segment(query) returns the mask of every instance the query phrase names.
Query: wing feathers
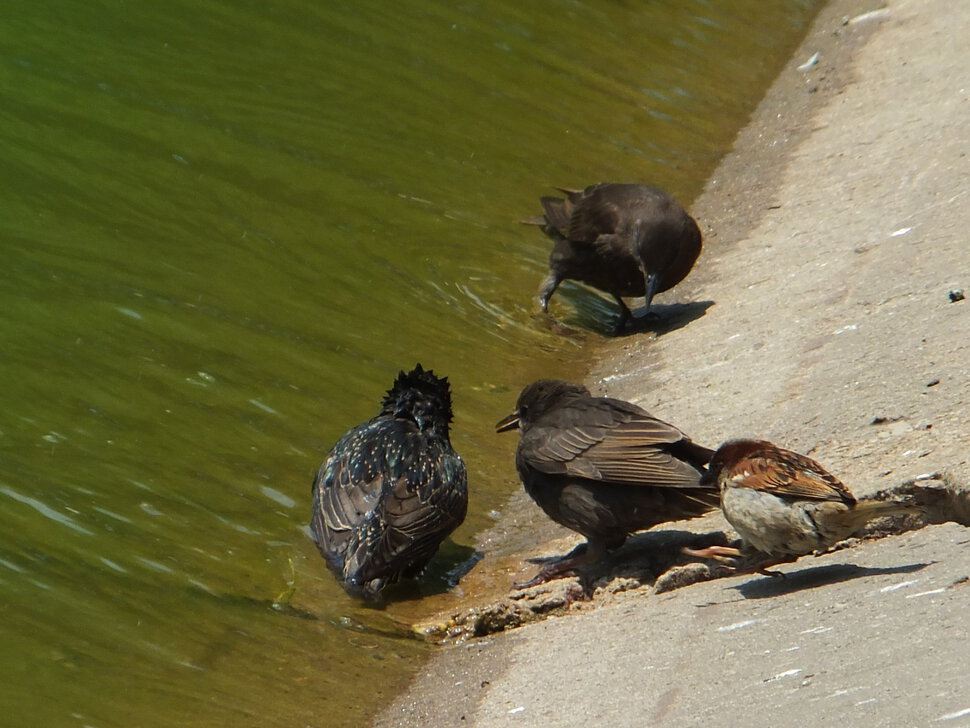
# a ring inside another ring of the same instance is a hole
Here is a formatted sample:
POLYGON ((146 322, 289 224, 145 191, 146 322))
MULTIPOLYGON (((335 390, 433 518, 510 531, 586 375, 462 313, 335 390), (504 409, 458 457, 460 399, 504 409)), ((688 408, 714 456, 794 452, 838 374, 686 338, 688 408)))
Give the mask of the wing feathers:
POLYGON ((785 451, 779 455, 759 453, 755 456, 745 458, 734 464, 726 475, 730 479, 738 481, 745 487, 794 498, 827 501, 841 501, 854 504, 855 499, 851 492, 840 480, 826 471, 811 459, 790 451, 785 451))
POLYGON ((320 470, 314 483, 314 511, 311 527, 321 552, 347 583, 358 585, 373 582, 370 589, 375 592, 401 575, 419 572, 433 556, 441 542, 463 521, 467 507, 467 476, 464 464, 446 441, 431 442, 412 422, 380 417, 353 430, 339 441, 320 470))
POLYGON ((556 409, 556 416, 560 422, 572 422, 571 426, 565 427, 557 423, 536 423, 524 434, 520 445, 519 460, 540 471, 550 474, 565 474, 596 480, 675 487, 697 486, 700 475, 699 469, 670 454, 670 446, 686 439, 685 435, 675 427, 652 417, 634 405, 622 403, 625 407, 613 406, 613 400, 604 398, 597 401, 603 403, 597 410, 590 412, 590 399, 584 400, 584 409, 573 416, 566 408, 556 409))

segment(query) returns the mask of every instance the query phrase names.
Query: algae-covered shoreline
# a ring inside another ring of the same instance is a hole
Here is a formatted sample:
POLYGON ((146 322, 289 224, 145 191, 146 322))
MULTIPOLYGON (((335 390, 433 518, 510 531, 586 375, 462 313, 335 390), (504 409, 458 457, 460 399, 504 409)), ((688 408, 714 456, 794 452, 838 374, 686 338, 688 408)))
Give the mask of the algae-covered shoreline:
MULTIPOLYGON (((810 454, 832 468, 861 495, 892 487, 932 474, 959 490, 970 482, 964 409, 970 389, 965 367, 970 325, 965 301, 951 301, 948 291, 966 286, 970 257, 960 237, 967 226, 967 90, 962 85, 970 9, 936 0, 898 0, 883 7, 856 0, 835 0, 828 5, 692 208, 704 231, 708 246, 694 275, 660 301, 712 302, 698 317, 675 305, 671 326, 655 335, 641 333, 607 343, 591 366, 589 384, 595 392, 632 400, 709 444, 731 436, 758 435, 810 454)), ((787 724, 825 725, 849 719, 858 724, 895 725, 966 720, 968 704, 958 687, 970 661, 954 644, 967 644, 967 559, 970 531, 947 522, 788 565, 784 583, 737 575, 658 595, 651 584, 633 584, 567 610, 573 614, 441 651, 407 692, 377 719, 376 725, 586 725, 593 719, 610 725, 787 724)), ((701 532, 726 528, 718 515, 683 526, 701 532)), ((528 529, 535 516, 524 502, 510 528, 528 529)), ((542 553, 560 553, 572 540, 543 544, 542 553)), ((966 502, 955 501, 954 518, 967 517, 966 502)))

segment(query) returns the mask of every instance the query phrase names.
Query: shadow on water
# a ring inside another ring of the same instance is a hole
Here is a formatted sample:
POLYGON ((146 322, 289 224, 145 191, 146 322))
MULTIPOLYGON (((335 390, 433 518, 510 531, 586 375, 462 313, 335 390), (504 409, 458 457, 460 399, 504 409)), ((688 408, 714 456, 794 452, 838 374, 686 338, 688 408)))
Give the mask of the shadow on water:
POLYGON ((410 601, 414 602, 426 598, 446 595, 453 590, 463 577, 481 561, 483 553, 470 546, 459 544, 449 538, 442 545, 437 555, 419 579, 405 579, 400 582, 385 587, 378 602, 360 602, 376 610, 393 610, 396 603, 410 601))
POLYGON ((545 316, 548 322, 546 326, 549 331, 577 342, 584 343, 600 338, 621 338, 653 332, 659 336, 681 328, 704 316, 709 308, 716 303, 711 300, 670 303, 653 302, 649 314, 643 315, 643 299, 626 299, 633 316, 621 332, 616 332, 615 327, 619 317, 619 308, 613 299, 590 288, 566 281, 560 287, 556 295, 561 298, 559 309, 553 301, 548 315, 539 313, 535 314, 537 320, 545 316))
POLYGON ((560 321, 548 314, 542 312, 538 312, 533 315, 533 319, 537 326, 549 331, 556 336, 561 337, 581 346, 591 342, 594 338, 591 331, 584 329, 576 328, 560 321))

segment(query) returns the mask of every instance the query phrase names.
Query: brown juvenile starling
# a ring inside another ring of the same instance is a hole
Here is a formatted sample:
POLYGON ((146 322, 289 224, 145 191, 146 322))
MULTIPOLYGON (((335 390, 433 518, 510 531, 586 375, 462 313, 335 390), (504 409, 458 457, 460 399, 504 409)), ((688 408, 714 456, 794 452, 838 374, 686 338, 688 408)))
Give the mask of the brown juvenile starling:
POLYGON ((635 404, 611 398, 591 396, 586 388, 558 380, 539 380, 527 386, 519 396, 516 411, 495 425, 498 432, 519 428, 521 436, 516 457, 517 470, 527 492, 551 519, 587 537, 584 553, 581 548, 544 568, 526 586, 532 586, 573 571, 574 567, 602 559, 608 552, 621 546, 629 534, 665 522, 699 516, 717 506, 718 500, 715 486, 699 484, 712 451, 696 444, 674 426, 657 419, 635 404))
POLYGON ((402 577, 417 576, 434 556, 442 542, 463 522, 467 508, 467 478, 465 464, 453 449, 449 439, 449 424, 452 420, 451 397, 447 378, 439 378, 419 364, 409 373, 401 371, 383 400, 379 415, 351 430, 336 443, 314 479, 311 529, 319 550, 348 593, 376 601, 384 587, 402 577))
MULTIPOLYGON (((722 509, 725 517, 739 533, 746 546, 772 560, 757 570, 763 573, 766 566, 794 560, 800 556, 823 551, 860 530, 867 522, 878 517, 920 512, 921 508, 914 504, 895 501, 857 500, 848 487, 811 458, 777 446, 766 440, 731 440, 721 445, 711 459, 707 479, 719 486, 722 509)), ((690 555, 718 558, 742 556, 740 550, 728 547, 713 546, 702 550, 683 549, 690 555)))
POLYGON ((540 201, 545 211, 544 216, 524 221, 540 225, 544 233, 555 242, 549 258, 549 274, 540 287, 539 302, 543 311, 547 311, 549 299, 562 281, 568 279, 581 281, 612 295, 621 309, 615 331, 620 332, 633 315, 621 297, 645 296, 644 314, 648 314, 654 294, 670 289, 687 276, 701 252, 702 235, 695 221, 674 198, 662 190, 638 184, 601 183, 579 191, 562 189, 568 198, 543 197, 540 201))

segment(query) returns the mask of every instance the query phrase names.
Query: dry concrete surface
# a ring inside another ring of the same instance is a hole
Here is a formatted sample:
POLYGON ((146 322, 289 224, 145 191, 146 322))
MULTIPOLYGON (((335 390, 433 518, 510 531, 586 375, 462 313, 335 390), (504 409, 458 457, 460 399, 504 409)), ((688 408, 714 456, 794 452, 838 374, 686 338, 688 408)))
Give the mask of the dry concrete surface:
MULTIPOLYGON (((696 726, 970 726, 970 517, 967 404, 970 393, 970 304, 957 291, 970 288, 968 145, 970 141, 970 3, 950 0, 831 0, 692 209, 705 231, 707 249, 693 275, 666 297, 666 324, 606 342, 593 361, 588 384, 597 392, 635 401, 707 445, 743 435, 764 438, 815 457, 862 495, 897 490, 943 493, 926 525, 842 544, 840 549, 781 567, 787 578, 729 574, 681 560, 669 573, 651 566, 601 578, 592 592, 576 580, 563 580, 558 600, 528 613, 547 617, 514 629, 524 618, 461 630, 454 615, 449 633, 459 644, 442 648, 408 690, 376 720, 376 726, 696 726)), ((636 537, 654 554, 689 531, 732 534, 719 514, 636 537)), ((553 526, 561 541, 539 552, 559 554, 577 540, 553 526)), ((492 611, 512 612, 527 596, 513 594, 492 611)))

